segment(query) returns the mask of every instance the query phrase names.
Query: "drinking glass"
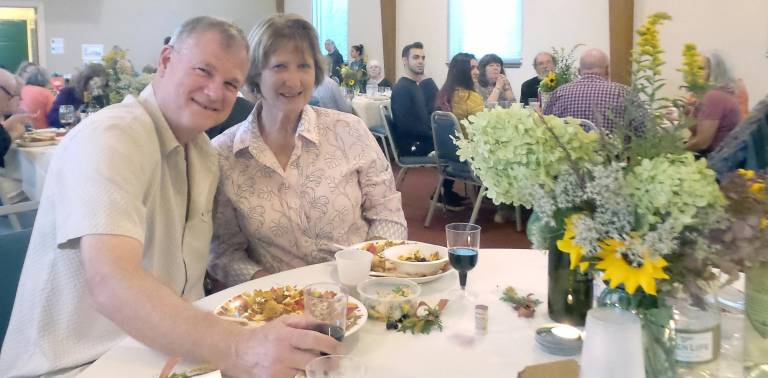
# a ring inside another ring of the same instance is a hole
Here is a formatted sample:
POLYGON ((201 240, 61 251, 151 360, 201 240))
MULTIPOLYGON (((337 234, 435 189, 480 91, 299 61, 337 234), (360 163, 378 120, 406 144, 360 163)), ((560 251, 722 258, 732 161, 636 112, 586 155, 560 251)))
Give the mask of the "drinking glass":
POLYGON ((511 106, 512 102, 510 101, 499 101, 499 106, 504 109, 509 109, 511 106))
POLYGON ((367 279, 370 272, 373 254, 369 252, 351 248, 339 251, 335 253, 335 257, 339 278, 342 284, 352 286, 354 286, 367 279))
POLYGON ((541 111, 540 104, 538 100, 539 99, 531 98, 533 99, 529 99, 529 107, 530 107, 537 111, 541 111))
POLYGON ((471 293, 467 293, 466 288, 466 284, 468 271, 474 268, 477 264, 480 241, 480 235, 481 227, 475 224, 465 223, 451 223, 446 226, 446 244, 449 254, 449 259, 451 266, 459 272, 459 281, 462 294, 465 298, 473 296, 471 293))
POLYGON ((645 377, 643 346, 640 319, 631 312, 613 307, 603 307, 590 310, 587 314, 584 345, 582 351, 580 377, 589 378, 606 378, 610 377, 635 378, 645 377))
POLYGON ((59 108, 59 121, 64 127, 68 129, 72 127, 75 121, 75 110, 73 105, 61 105, 59 108))
POLYGON ((346 315, 348 296, 347 291, 338 283, 317 283, 309 285, 304 288, 304 310, 306 314, 321 322, 312 330, 331 336, 339 341, 343 340, 345 333, 347 321, 346 315))
POLYGON ((361 378, 366 376, 367 369, 364 363, 358 359, 350 356, 340 355, 329 355, 314 359, 306 366, 305 371, 307 378, 361 378))

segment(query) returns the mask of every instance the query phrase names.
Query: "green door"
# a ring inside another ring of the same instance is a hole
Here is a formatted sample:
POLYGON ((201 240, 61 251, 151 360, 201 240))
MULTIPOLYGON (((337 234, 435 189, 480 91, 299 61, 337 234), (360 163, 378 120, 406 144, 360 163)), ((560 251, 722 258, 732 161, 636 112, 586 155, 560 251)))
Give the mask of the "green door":
POLYGON ((0 20, 0 55, 0 67, 3 67, 12 72, 14 72, 22 61, 28 60, 28 45, 27 20, 0 20))

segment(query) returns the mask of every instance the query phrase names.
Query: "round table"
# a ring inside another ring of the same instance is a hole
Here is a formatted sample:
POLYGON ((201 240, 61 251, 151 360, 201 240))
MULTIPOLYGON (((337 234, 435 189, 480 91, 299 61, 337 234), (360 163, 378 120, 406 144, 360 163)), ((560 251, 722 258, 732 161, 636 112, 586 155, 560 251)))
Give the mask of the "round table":
POLYGON ((378 95, 371 97, 364 95, 358 95, 352 99, 351 103, 355 114, 365 122, 369 129, 384 126, 384 121, 381 116, 380 107, 383 104, 389 105, 390 101, 388 97, 378 95))
MULTIPOLYGON (((368 378, 387 377, 487 377, 514 376, 527 365, 556 360, 564 358, 543 353, 534 343, 534 332, 536 328, 550 321, 546 313, 546 305, 541 305, 533 319, 519 318, 510 305, 498 299, 506 286, 513 286, 522 294, 532 293, 539 299, 546 300, 547 273, 547 261, 545 252, 533 250, 483 249, 480 253, 477 267, 469 273, 467 288, 477 293, 477 303, 488 305, 488 334, 476 335, 474 329, 474 306, 459 302, 449 302, 442 315, 444 330, 425 335, 414 335, 385 330, 384 323, 369 319, 360 331, 344 340, 347 353, 363 360, 369 368, 368 378)), ((81 377, 156 377, 168 356, 150 349, 128 337, 124 342, 113 348, 82 373, 81 377)), ((287 284, 304 285, 311 283, 337 279, 335 263, 329 262, 300 268, 276 274, 236 286, 202 299, 194 304, 200 308, 211 311, 226 300, 244 291, 287 284)), ((438 280, 422 285, 422 298, 433 306, 458 286, 458 276, 455 272, 438 280)))
POLYGON ((40 200, 42 196, 47 170, 57 145, 53 145, 38 147, 20 147, 14 144, 8 151, 4 157, 6 166, 4 176, 12 179, 21 181, 21 188, 27 196, 32 200, 40 200))

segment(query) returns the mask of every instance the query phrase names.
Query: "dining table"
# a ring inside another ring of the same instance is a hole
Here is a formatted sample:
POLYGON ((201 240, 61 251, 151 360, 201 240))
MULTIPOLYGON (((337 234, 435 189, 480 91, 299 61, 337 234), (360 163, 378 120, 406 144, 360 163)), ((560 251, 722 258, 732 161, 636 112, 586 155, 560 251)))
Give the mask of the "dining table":
MULTIPOLYGON (((343 339, 345 353, 361 360, 367 367, 367 378, 402 377, 457 377, 513 377, 530 365, 572 358, 579 360, 579 356, 565 357, 549 354, 536 345, 535 335, 538 328, 552 323, 547 314, 547 252, 533 249, 480 249, 476 267, 469 272, 466 289, 473 294, 469 297, 456 294, 459 287, 458 274, 454 271, 430 282, 422 283, 420 299, 433 306, 443 299, 450 299, 441 316, 443 329, 426 334, 413 334, 387 330, 384 322, 368 319, 357 332, 343 339), (545 303, 536 308, 534 316, 529 318, 519 316, 510 304, 501 300, 503 291, 510 286, 523 295, 531 294, 545 303), (487 332, 477 332, 475 325, 475 307, 478 303, 487 306, 487 332)), ((84 371, 78 377, 157 377, 170 356, 149 348, 127 336, 123 341, 111 349, 84 371)), ((286 285, 295 285, 299 287, 318 282, 338 281, 336 262, 327 262, 282 272, 243 283, 198 300, 194 305, 206 311, 212 311, 229 299, 243 292, 286 285)), ((729 358, 722 358, 721 371, 738 371, 738 365, 729 358)), ((185 370, 202 364, 195 361, 183 361, 176 370, 185 370)), ((734 336, 734 331, 723 329, 724 343, 734 336)), ((721 377, 737 376, 722 373, 721 377)))
POLYGON ((28 198, 32 200, 40 200, 42 196, 47 170, 54 152, 56 148, 56 144, 51 145, 31 147, 24 147, 17 144, 13 144, 4 157, 5 163, 5 168, 2 173, 4 176, 21 182, 21 188, 28 198))
POLYGON ((381 104, 390 105, 390 99, 388 96, 381 94, 376 94, 372 96, 365 94, 355 95, 351 102, 354 113, 365 122, 369 129, 384 127, 384 121, 382 118, 380 111, 381 104))

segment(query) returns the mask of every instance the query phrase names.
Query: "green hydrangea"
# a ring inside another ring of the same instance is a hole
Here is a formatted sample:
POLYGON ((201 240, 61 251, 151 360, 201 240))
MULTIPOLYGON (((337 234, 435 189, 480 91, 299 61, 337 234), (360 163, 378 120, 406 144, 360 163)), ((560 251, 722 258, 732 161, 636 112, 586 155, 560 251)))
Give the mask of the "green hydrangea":
POLYGON ((627 174, 626 181, 630 196, 635 205, 638 216, 638 231, 645 231, 665 221, 669 222, 675 231, 679 231, 688 226, 706 227, 723 214, 726 200, 717 183, 715 173, 707 167, 707 162, 703 159, 696 160, 691 152, 680 155, 667 154, 651 159, 645 159, 627 174))
POLYGON ((565 147, 576 165, 580 167, 599 162, 600 158, 597 152, 599 136, 596 132, 586 133, 574 119, 562 119, 552 116, 545 116, 543 122, 538 114, 516 105, 508 109, 495 108, 478 113, 463 121, 468 137, 457 140, 460 158, 470 162, 477 175, 488 188, 487 196, 497 203, 513 203, 530 207, 533 203, 531 187, 540 186, 550 194, 554 189, 554 179, 568 167, 568 158, 565 151, 559 146, 553 132, 565 147))

